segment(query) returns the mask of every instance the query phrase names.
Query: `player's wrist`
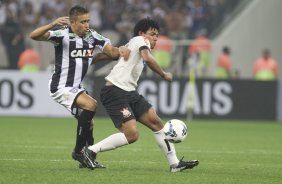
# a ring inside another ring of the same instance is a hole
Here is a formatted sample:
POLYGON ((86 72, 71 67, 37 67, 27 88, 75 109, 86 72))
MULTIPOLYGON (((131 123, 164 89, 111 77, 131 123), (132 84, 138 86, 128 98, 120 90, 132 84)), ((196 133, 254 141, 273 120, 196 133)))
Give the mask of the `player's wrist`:
POLYGON ((56 21, 55 23, 54 21, 49 24, 50 29, 54 28, 55 26, 56 28, 57 23, 56 25, 56 21))
POLYGON ((121 47, 118 47, 119 54, 122 58, 123 52, 122 48, 123 50, 124 48, 124 46, 119 46, 121 47))
POLYGON ((161 76, 164 80, 166 77, 166 72, 163 71, 161 76))

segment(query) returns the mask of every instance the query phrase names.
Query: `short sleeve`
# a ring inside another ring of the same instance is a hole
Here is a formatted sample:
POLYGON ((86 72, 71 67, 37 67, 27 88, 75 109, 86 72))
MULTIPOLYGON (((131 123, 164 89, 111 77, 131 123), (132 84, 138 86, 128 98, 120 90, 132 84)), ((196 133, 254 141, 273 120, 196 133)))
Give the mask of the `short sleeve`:
POLYGON ((111 42, 110 39, 107 38, 103 36, 95 31, 92 31, 92 34, 95 40, 96 47, 97 47, 102 51, 107 44, 110 44, 111 46, 111 42))
POLYGON ((55 45, 58 45, 62 39, 63 37, 63 35, 62 30, 56 30, 54 31, 50 30, 49 32, 50 34, 48 40, 49 41, 55 45))
POLYGON ((148 49, 151 50, 150 43, 148 39, 142 36, 138 36, 137 38, 136 36, 134 42, 137 47, 139 50, 140 51, 144 49, 148 49))

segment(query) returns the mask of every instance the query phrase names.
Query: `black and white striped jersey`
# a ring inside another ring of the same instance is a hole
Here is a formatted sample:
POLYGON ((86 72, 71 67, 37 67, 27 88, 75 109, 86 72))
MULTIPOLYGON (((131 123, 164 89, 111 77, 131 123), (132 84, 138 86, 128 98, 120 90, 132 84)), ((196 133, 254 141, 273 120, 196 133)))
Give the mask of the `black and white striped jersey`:
POLYGON ((58 89, 66 87, 81 87, 81 83, 84 77, 87 72, 88 68, 91 63, 94 53, 94 49, 97 48, 102 51, 105 45, 109 43, 110 45, 110 40, 97 33, 96 31, 92 30, 84 36, 80 37, 73 32, 70 27, 65 27, 58 30, 53 31, 49 31, 50 33, 48 40, 54 44, 55 48, 55 69, 51 79, 50 86, 51 93, 55 93, 58 89))

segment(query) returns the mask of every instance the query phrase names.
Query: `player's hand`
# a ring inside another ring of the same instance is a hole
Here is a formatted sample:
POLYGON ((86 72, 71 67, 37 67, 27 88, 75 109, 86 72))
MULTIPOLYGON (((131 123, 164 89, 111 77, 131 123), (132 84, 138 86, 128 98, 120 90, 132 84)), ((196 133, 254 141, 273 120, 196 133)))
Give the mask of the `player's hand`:
POLYGON ((123 60, 128 60, 131 50, 124 46, 120 46, 119 49, 120 57, 123 57, 125 59, 123 60))
POLYGON ((164 74, 163 78, 168 81, 172 81, 173 79, 173 75, 169 72, 164 72, 164 74))
POLYGON ((68 25, 70 24, 69 17, 65 16, 61 17, 60 17, 55 20, 51 23, 53 27, 57 26, 61 26, 68 25))

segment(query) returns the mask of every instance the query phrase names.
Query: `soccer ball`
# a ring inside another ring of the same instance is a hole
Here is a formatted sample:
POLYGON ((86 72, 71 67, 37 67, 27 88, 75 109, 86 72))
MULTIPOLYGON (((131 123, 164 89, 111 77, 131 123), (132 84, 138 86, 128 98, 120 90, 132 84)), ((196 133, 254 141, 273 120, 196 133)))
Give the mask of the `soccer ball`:
POLYGON ((186 138, 187 134, 187 128, 186 124, 182 121, 177 119, 174 119, 167 121, 164 126, 164 129, 165 139, 173 143, 179 143, 183 141, 186 138))

